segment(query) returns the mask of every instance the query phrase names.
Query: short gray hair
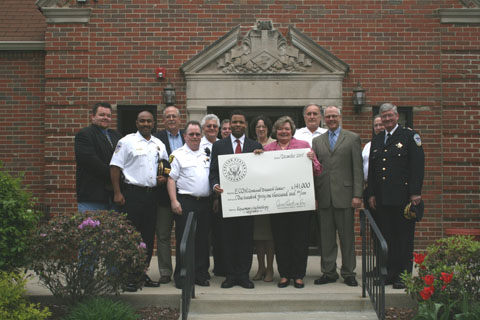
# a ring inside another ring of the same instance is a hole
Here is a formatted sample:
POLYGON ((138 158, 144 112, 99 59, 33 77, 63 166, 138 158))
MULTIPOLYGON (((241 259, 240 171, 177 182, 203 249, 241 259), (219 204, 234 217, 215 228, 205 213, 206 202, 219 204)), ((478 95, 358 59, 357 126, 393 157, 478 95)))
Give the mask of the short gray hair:
POLYGON ((174 108, 176 110, 177 116, 178 117, 180 116, 180 112, 178 108, 174 106, 167 106, 165 109, 164 108, 162 113, 164 118, 165 118, 166 110, 169 108, 174 108))
POLYGON ((277 135, 277 130, 286 123, 290 123, 292 134, 292 138, 295 133, 296 129, 296 128, 295 124, 291 117, 287 116, 283 116, 276 120, 276 121, 273 126, 272 132, 272 136, 276 138, 274 139, 277 139, 276 133, 277 135))
POLYGON ((203 128, 206 122, 210 120, 215 120, 217 124, 218 127, 220 127, 220 121, 218 117, 214 114, 208 114, 204 116, 201 121, 201 127, 203 128))
POLYGON ((313 103, 308 103, 308 104, 304 106, 303 111, 303 116, 305 116, 306 110, 309 106, 316 106, 318 109, 321 115, 322 113, 322 109, 320 105, 313 103))
POLYGON ((390 103, 385 103, 380 106, 379 111, 380 114, 387 111, 392 110, 393 110, 395 114, 398 114, 398 111, 396 106, 390 103))
POLYGON ((341 110, 338 106, 332 105, 330 105, 326 107, 325 110, 328 108, 335 108, 337 111, 339 116, 341 116, 341 110))

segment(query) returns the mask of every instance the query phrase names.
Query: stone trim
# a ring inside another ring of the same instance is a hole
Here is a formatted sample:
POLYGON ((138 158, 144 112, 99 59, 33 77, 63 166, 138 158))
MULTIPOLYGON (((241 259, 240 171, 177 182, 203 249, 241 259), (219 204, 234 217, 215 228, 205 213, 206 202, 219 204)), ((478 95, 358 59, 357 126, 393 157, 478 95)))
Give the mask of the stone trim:
POLYGON ((92 9, 90 8, 56 8, 42 7, 41 10, 45 17, 47 23, 88 23, 89 21, 92 9))
POLYGON ((0 51, 41 51, 45 50, 45 42, 43 41, 0 41, 0 51))
POLYGON ((463 24, 472 23, 480 23, 480 9, 472 8, 462 8, 460 9, 439 9, 438 12, 440 19, 440 23, 459 23, 463 24))

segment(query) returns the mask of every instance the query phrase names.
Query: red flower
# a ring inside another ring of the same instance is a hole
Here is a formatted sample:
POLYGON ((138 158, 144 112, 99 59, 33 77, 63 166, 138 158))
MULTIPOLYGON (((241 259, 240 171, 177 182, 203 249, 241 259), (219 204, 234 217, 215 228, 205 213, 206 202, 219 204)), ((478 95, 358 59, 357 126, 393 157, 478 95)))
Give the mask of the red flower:
POLYGON ((445 290, 446 286, 447 285, 443 285, 441 289, 443 292, 445 290))
POLYGON ((413 253, 414 257, 414 262, 419 265, 421 265, 423 263, 426 256, 426 254, 421 254, 413 253))
POLYGON ((433 295, 434 291, 434 287, 432 286, 428 287, 424 287, 424 288, 420 293, 421 297, 425 300, 429 300, 432 295, 433 295))
POLYGON ((433 275, 426 275, 423 279, 426 285, 431 286, 433 285, 435 278, 433 275))
POLYGON ((450 283, 452 281, 453 275, 453 271, 452 273, 448 273, 442 272, 441 275, 440 279, 446 284, 450 283))

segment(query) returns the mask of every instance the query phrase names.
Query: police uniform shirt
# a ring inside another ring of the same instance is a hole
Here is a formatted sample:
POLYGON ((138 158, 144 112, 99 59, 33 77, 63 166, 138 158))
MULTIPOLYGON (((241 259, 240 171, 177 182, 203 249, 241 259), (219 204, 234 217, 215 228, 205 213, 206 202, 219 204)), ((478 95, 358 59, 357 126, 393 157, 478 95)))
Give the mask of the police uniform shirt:
POLYGON ((171 170, 169 177, 176 181, 176 186, 179 194, 184 194, 199 197, 206 197, 210 195, 209 181, 210 161, 210 157, 206 155, 205 151, 200 148, 196 151, 191 150, 186 143, 185 145, 173 152, 173 160, 171 164, 171 170))
POLYGON ((118 143, 112 158, 110 164, 121 168, 125 179, 125 183, 143 187, 155 187, 157 183, 158 164, 159 160, 163 159, 167 160, 168 156, 165 145, 157 138, 152 135, 149 140, 145 139, 138 131, 122 138, 118 143))
POLYGON ((324 133, 327 132, 327 129, 319 127, 312 133, 307 127, 302 127, 304 128, 297 129, 295 133, 294 138, 308 142, 310 144, 310 148, 312 145, 312 139, 324 133))
POLYGON ((420 137, 414 130, 397 126, 391 133, 389 140, 385 144, 386 133, 375 136, 372 140, 370 151, 368 179, 369 196, 375 196, 378 205, 404 206, 408 203, 410 195, 421 195, 424 175, 424 153, 420 137))
POLYGON ((363 164, 364 180, 364 181, 368 181, 368 176, 369 158, 371 145, 371 141, 369 141, 364 147, 362 151, 363 164))
MULTIPOLYGON (((205 151, 205 148, 207 148, 211 151, 210 152, 212 151, 212 147, 213 143, 211 143, 204 135, 201 139, 200 143, 199 150, 205 151)), ((216 141, 220 140, 217 137, 216 141)))

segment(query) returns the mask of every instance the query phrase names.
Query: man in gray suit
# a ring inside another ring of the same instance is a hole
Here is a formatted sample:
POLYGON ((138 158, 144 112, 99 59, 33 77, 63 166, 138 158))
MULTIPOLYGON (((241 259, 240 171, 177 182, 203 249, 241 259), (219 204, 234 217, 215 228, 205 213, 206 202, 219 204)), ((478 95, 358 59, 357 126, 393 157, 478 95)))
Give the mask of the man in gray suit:
POLYGON ((328 106, 325 110, 324 116, 328 128, 327 132, 313 139, 312 147, 324 169, 322 174, 315 178, 316 197, 318 201, 318 215, 320 223, 321 249, 322 255, 321 264, 322 276, 314 282, 319 285, 334 282, 339 278, 336 268, 337 249, 336 236, 337 230, 339 235, 342 259, 341 275, 348 286, 358 286, 355 276, 356 262, 354 240, 354 210, 361 206, 363 182, 363 169, 361 151, 361 143, 359 135, 344 129, 340 126, 342 117, 340 109, 335 106, 328 106))

